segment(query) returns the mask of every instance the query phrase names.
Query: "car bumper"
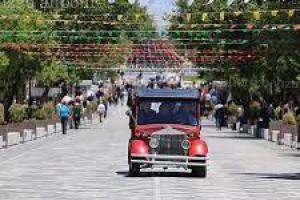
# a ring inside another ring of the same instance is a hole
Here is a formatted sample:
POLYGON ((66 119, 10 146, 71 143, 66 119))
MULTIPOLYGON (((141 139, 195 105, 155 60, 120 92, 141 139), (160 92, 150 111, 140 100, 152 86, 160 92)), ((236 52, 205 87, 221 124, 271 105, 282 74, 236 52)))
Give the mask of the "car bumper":
POLYGON ((196 157, 184 156, 170 155, 166 155, 146 154, 131 154, 131 163, 135 163, 153 165, 172 166, 181 166, 185 167, 192 166, 206 166, 208 165, 206 161, 208 160, 208 157, 196 157))

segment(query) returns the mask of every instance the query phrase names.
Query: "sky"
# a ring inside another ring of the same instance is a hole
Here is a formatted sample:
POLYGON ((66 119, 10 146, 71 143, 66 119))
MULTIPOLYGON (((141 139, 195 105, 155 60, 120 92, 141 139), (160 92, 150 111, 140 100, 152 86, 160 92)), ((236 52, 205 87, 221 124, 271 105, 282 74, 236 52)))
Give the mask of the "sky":
POLYGON ((163 29, 165 24, 163 18, 165 15, 165 13, 170 13, 174 7, 175 0, 139 0, 142 6, 146 6, 150 14, 154 16, 158 26, 163 29))

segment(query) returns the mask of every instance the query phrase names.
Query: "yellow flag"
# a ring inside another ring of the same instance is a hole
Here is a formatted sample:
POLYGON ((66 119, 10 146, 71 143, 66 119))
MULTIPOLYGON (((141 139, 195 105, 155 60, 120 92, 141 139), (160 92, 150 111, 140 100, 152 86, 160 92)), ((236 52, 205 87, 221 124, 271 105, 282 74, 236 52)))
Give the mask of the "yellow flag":
POLYGON ((253 14, 254 19, 256 20, 260 20, 261 13, 259 12, 261 11, 254 11, 253 14))
POLYGON ((38 16, 36 20, 36 25, 40 26, 43 25, 44 21, 43 17, 42 16, 38 16))
POLYGON ((192 23, 191 28, 196 28, 197 26, 197 24, 193 24, 192 23))
POLYGON ((277 15, 279 11, 277 10, 272 10, 271 13, 273 17, 277 16, 277 15))
POLYGON ((185 24, 178 24, 178 28, 183 28, 185 24))
POLYGON ((120 15, 117 16, 118 21, 121 21, 123 17, 124 16, 120 14, 120 15))
POLYGON ((224 12, 220 12, 220 20, 223 21, 225 20, 225 13, 224 12))
POLYGON ((26 23, 30 23, 31 22, 31 18, 28 16, 26 16, 24 20, 26 23))
POLYGON ((202 13, 202 21, 206 21, 208 17, 208 13, 202 13))
POLYGON ((192 14, 191 13, 187 13, 186 16, 187 22, 190 22, 191 20, 192 14))
POLYGON ((140 14, 137 14, 135 15, 136 21, 140 18, 140 14))
POLYGON ((241 11, 237 11, 233 12, 235 16, 239 16, 241 13, 241 11))
POLYGON ((294 9, 290 9, 288 12, 288 16, 291 17, 294 15, 295 11, 294 9))

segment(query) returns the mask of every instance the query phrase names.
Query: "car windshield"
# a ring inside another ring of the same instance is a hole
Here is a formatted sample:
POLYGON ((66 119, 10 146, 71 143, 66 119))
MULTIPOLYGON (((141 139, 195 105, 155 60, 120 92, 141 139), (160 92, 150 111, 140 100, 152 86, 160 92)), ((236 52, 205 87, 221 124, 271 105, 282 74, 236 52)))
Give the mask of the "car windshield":
POLYGON ((144 100, 139 102, 138 123, 139 125, 154 124, 172 124, 193 125, 198 125, 198 122, 196 112, 196 102, 192 101, 154 101, 144 100))

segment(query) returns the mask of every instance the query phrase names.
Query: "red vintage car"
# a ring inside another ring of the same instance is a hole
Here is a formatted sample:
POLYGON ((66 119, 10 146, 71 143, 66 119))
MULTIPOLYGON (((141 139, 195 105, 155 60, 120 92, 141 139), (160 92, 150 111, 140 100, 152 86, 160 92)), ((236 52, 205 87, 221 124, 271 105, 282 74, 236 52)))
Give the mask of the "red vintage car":
POLYGON ((207 160, 208 148, 206 142, 200 138, 200 132, 201 128, 200 123, 200 95, 198 90, 191 89, 187 90, 179 89, 150 89, 140 88, 135 91, 135 96, 132 105, 132 109, 127 113, 131 119, 131 123, 132 135, 129 141, 128 153, 129 173, 132 177, 139 175, 141 169, 148 168, 162 168, 166 170, 170 168, 182 168, 191 171, 195 176, 206 177, 207 171, 207 160))

